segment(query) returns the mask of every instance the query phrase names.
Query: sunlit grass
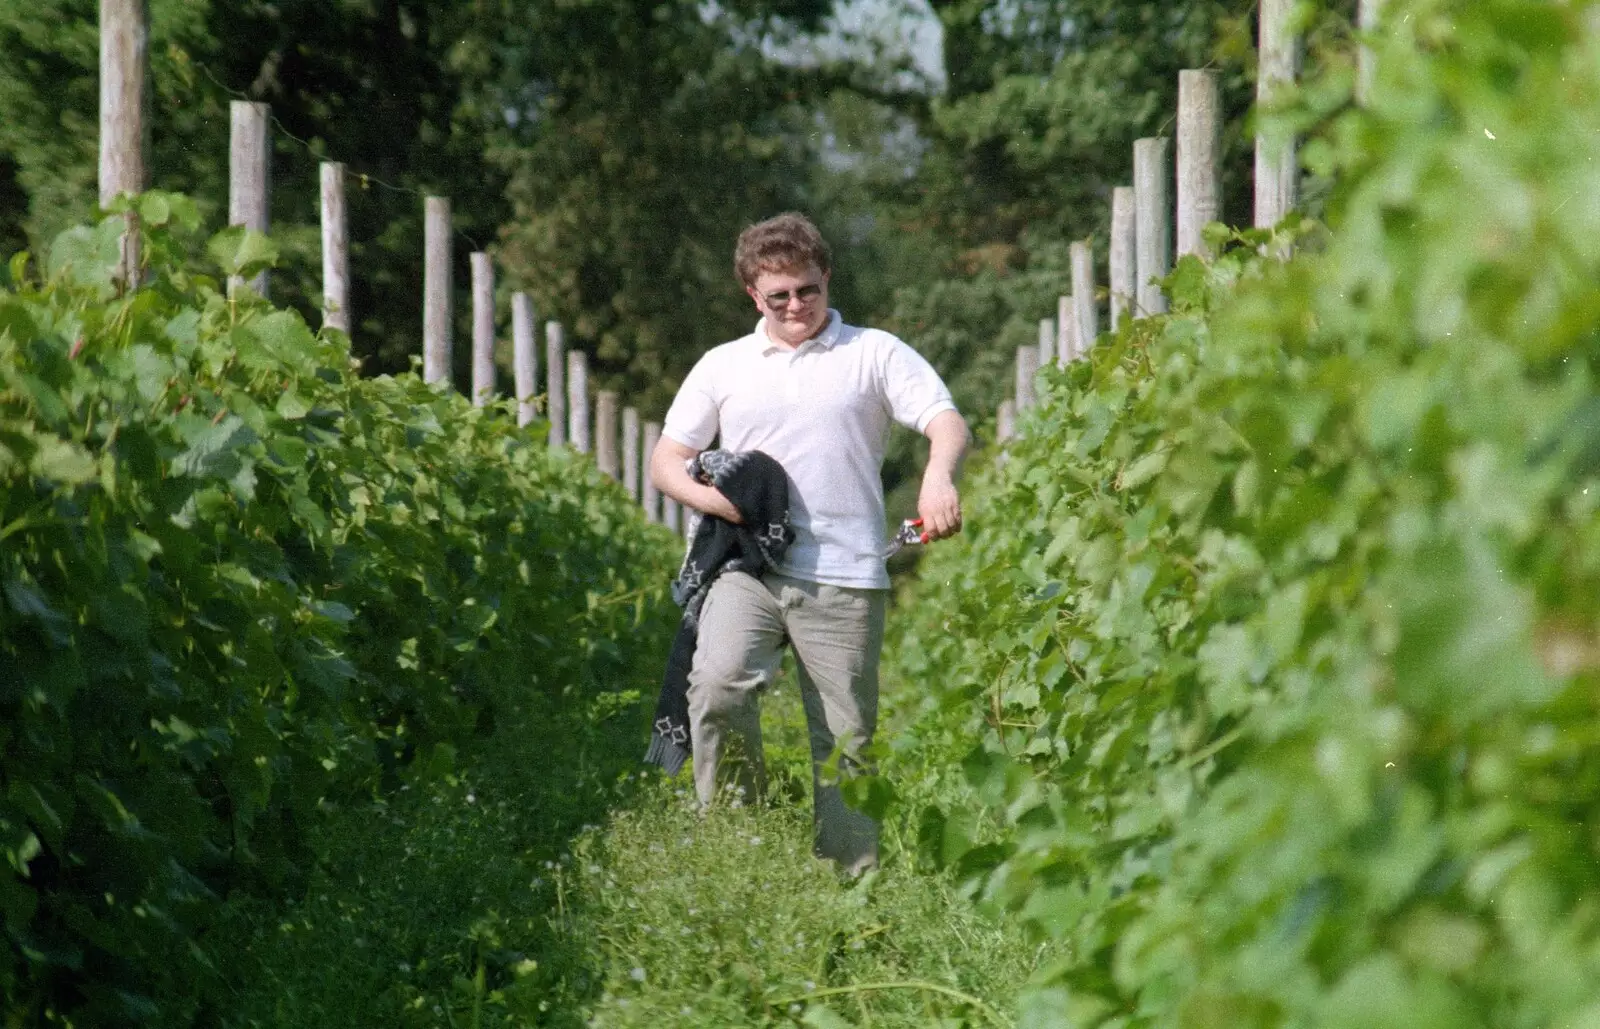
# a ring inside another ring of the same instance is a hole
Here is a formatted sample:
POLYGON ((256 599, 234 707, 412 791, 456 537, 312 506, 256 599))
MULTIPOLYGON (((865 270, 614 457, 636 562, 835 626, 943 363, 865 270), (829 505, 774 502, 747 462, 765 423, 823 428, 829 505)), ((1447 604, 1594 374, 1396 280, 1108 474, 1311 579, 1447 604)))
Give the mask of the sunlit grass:
POLYGON ((942 882, 891 865, 854 883, 843 883, 830 865, 810 855, 810 819, 804 808, 721 810, 701 818, 689 796, 660 787, 640 797, 648 803, 617 815, 605 829, 580 840, 572 876, 578 900, 570 913, 576 931, 591 936, 602 959, 602 991, 590 1024, 598 1027, 787 1025, 804 1016, 812 1024, 834 1025, 821 1010, 863 1026, 987 1025, 983 1004, 1005 1009, 1037 956, 1017 934, 987 923, 951 894, 942 882))
POLYGON ((768 805, 698 814, 686 772, 671 782, 638 766, 639 721, 632 712, 593 723, 534 719, 503 727, 462 773, 417 795, 404 793, 385 810, 347 815, 329 865, 314 872, 307 893, 285 912, 235 911, 228 970, 234 996, 219 1020, 237 1026, 509 1026, 680 1027, 784 1025, 910 1027, 1008 1024, 1010 1001, 1041 955, 1017 930, 986 921, 939 879, 916 872, 891 851, 882 869, 855 883, 843 881, 830 864, 813 857, 803 717, 792 688, 780 687, 765 705, 768 752, 775 785, 768 805))
POLYGON ((1041 955, 1015 928, 988 922, 939 879, 918 873, 891 850, 883 868, 852 884, 811 853, 809 777, 803 715, 790 679, 764 700, 764 730, 774 785, 765 806, 718 809, 702 816, 685 775, 675 782, 656 780, 633 797, 633 805, 575 842, 572 865, 562 870, 571 891, 564 924, 595 958, 601 993, 590 1012, 590 1026, 607 1027, 810 1025, 917 1026, 1006 1024, 1011 1001, 1041 955))

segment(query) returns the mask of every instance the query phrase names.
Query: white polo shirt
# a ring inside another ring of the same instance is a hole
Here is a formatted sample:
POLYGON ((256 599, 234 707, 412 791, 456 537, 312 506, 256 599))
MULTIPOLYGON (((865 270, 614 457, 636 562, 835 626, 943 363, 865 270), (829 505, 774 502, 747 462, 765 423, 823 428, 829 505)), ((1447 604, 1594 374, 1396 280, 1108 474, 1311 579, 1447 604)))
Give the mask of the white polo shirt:
POLYGON ((699 452, 720 435, 723 450, 761 450, 776 460, 788 473, 791 517, 796 537, 779 572, 803 580, 860 588, 888 588, 883 552, 887 544, 881 471, 891 419, 920 433, 937 414, 956 409, 948 389, 929 363, 904 342, 887 332, 850 326, 832 309, 823 332, 792 351, 769 340, 763 318, 750 335, 711 349, 698 362, 683 383, 665 419, 662 434, 699 452))

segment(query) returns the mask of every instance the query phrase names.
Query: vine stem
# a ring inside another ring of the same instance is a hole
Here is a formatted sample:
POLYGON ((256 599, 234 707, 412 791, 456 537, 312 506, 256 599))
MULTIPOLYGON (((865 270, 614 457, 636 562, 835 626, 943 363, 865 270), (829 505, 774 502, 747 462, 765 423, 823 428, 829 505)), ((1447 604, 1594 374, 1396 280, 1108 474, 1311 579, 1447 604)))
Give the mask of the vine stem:
POLYGON ((1011 1023, 990 1006, 980 999, 940 984, 922 981, 893 982, 860 984, 822 989, 806 994, 767 1002, 768 1007, 783 1007, 795 1003, 802 1003, 827 997, 877 991, 901 989, 923 990, 938 993, 968 1004, 981 1011, 992 1023, 1005 1029, 1011 1029, 1011 1023))
POLYGON ((1179 763, 1182 768, 1188 769, 1200 764, 1236 741, 1244 734, 1246 725, 1242 722, 1228 732, 1197 752, 1187 756, 1184 760, 1179 763))

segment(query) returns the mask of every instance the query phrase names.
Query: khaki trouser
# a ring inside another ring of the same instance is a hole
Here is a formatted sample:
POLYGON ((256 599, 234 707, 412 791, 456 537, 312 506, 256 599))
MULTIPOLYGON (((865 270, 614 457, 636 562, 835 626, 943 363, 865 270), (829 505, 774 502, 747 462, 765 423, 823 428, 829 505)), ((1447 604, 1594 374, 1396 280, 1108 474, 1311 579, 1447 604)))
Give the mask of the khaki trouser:
POLYGON ((714 803, 720 776, 752 801, 761 798, 766 786, 757 697, 777 676, 786 641, 794 646, 813 762, 815 852, 854 873, 877 863, 878 823, 844 804, 838 786, 820 783, 820 767, 840 743, 842 771, 860 766, 860 751, 875 733, 878 701, 878 671, 888 591, 840 587, 769 574, 761 580, 735 571, 718 577, 703 605, 688 691, 695 785, 702 805, 714 803), (730 761, 730 738, 744 754, 730 761))

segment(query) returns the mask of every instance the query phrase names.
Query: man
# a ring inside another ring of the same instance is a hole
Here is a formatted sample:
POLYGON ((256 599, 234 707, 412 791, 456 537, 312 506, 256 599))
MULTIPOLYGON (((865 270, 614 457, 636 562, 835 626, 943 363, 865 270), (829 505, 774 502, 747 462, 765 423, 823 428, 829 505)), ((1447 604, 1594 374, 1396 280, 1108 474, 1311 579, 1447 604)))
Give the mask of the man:
POLYGON ((969 435, 944 383, 922 357, 890 333, 846 325, 828 305, 831 250, 810 220, 791 212, 754 225, 741 233, 735 252, 735 271, 762 316, 752 334, 708 351, 688 375, 665 419, 662 437, 651 458, 651 474, 660 491, 704 513, 737 523, 741 514, 719 490, 691 479, 684 464, 719 437, 724 450, 765 452, 787 473, 794 539, 777 570, 758 579, 739 571, 716 579, 700 613, 698 642, 689 676, 690 735, 696 791, 703 806, 713 803, 730 740, 742 746, 742 759, 729 760, 734 785, 755 801, 766 789, 756 697, 777 675, 786 641, 794 646, 814 765, 816 851, 853 875, 877 863, 878 825, 845 805, 836 786, 821 783, 819 769, 839 745, 844 770, 860 767, 862 750, 876 731, 879 664, 887 602, 885 509, 880 474, 891 418, 928 436, 932 446, 917 505, 929 540, 958 533, 962 520, 955 475, 969 435))

